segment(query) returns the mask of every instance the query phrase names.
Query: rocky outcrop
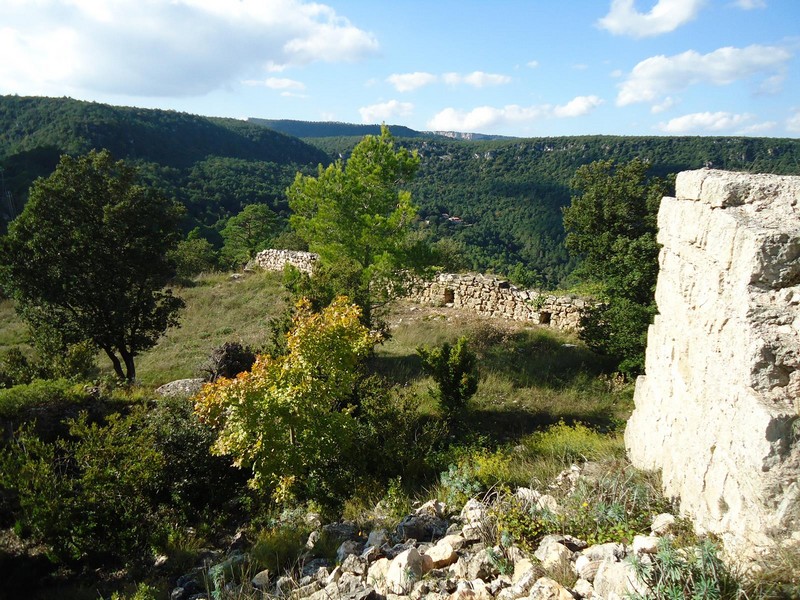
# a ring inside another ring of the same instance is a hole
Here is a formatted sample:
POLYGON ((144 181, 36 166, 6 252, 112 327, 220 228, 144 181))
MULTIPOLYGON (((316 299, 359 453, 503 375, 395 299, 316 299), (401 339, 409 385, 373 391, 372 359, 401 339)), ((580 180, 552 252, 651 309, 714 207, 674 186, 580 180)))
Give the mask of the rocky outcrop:
POLYGON ((276 249, 267 249, 258 253, 253 260, 256 265, 261 268, 268 271, 282 271, 287 264, 295 266, 300 271, 304 273, 311 274, 319 258, 317 254, 308 252, 276 249))
POLYGON ((578 330, 581 312, 587 307, 587 300, 573 296, 560 296, 544 292, 520 289, 505 280, 494 277, 476 274, 440 274, 434 280, 419 282, 410 293, 410 299, 421 304, 440 306, 444 305, 467 310, 478 315, 524 321, 566 330, 578 330))
POLYGON ((635 409, 626 429, 626 444, 632 463, 641 468, 662 470, 665 494, 680 497, 681 510, 692 518, 699 529, 720 535, 731 556, 748 559, 779 544, 793 544, 800 528, 800 449, 797 442, 800 392, 800 178, 701 170, 679 173, 676 183, 676 198, 663 198, 659 214, 660 270, 656 292, 659 313, 649 331, 645 372, 636 384, 635 409))

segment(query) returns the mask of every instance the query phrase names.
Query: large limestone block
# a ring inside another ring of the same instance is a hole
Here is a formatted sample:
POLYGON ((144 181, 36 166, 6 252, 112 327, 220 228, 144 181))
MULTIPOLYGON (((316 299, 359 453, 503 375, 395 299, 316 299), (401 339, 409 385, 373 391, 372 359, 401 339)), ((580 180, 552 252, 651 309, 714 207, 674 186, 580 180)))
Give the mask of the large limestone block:
POLYGON ((692 517, 699 529, 721 535, 728 551, 743 558, 762 552, 800 526, 800 454, 794 437, 800 401, 800 178, 701 170, 678 174, 675 198, 663 198, 659 213, 660 268, 656 296, 659 313, 649 329, 645 373, 637 382, 634 411, 626 430, 626 446, 633 464, 645 469, 661 469, 665 493, 680 498, 682 511, 692 517))

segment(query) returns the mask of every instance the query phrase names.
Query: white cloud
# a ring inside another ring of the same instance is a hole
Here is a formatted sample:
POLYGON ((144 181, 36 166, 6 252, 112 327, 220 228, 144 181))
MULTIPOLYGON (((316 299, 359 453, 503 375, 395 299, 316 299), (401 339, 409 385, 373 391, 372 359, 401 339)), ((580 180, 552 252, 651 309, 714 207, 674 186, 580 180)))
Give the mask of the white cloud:
POLYGON ((527 63, 527 67, 534 69, 540 66, 540 65, 539 61, 535 60, 532 60, 527 63))
POLYGON ((580 96, 563 105, 555 106, 544 104, 525 107, 517 105, 508 105, 501 108, 489 106, 478 107, 468 111, 464 111, 449 107, 436 114, 427 124, 428 128, 435 131, 446 131, 479 132, 500 126, 551 118, 570 118, 585 115, 603 102, 598 96, 580 96))
POLYGON ((651 113, 656 114, 663 112, 673 107, 677 102, 673 97, 669 96, 665 98, 658 104, 653 105, 651 108, 651 113))
POLYGON ((766 8, 767 5, 765 0, 736 0, 735 4, 740 8, 746 10, 750 10, 762 8, 766 8))
POLYGON ((773 121, 766 121, 764 122, 758 123, 745 127, 737 132, 737 134, 742 135, 762 135, 772 130, 777 126, 777 122, 773 121))
POLYGON ((744 48, 724 47, 704 55, 692 50, 670 57, 661 55, 648 58, 638 63, 622 84, 617 99, 617 105, 623 106, 639 102, 659 103, 666 97, 681 91, 694 84, 707 83, 720 86, 761 74, 770 75, 782 70, 792 55, 785 49, 774 46, 752 45, 744 48))
POLYGON ((639 12, 635 7, 634 0, 612 0, 609 13, 597 22, 598 26, 616 35, 627 35, 638 38, 654 36, 670 32, 695 18, 705 0, 659 0, 648 13, 639 12))
POLYGON ((666 133, 678 135, 703 132, 720 133, 741 133, 744 128, 760 127, 764 124, 747 125, 754 117, 750 113, 739 114, 727 112, 701 112, 684 115, 658 124, 658 129, 666 133))
POLYGON ((589 66, 587 64, 583 63, 577 63, 572 65, 572 69, 580 71, 588 70, 589 66))
POLYGON ((562 118, 576 117, 585 115, 604 102, 602 99, 594 95, 589 96, 579 96, 564 105, 556 106, 553 110, 554 116, 562 118))
POLYGON ((61 95, 85 92, 123 94, 137 96, 186 96, 203 94, 243 79, 253 79, 263 72, 278 72, 289 66, 301 66, 315 61, 330 62, 359 60, 376 52, 379 44, 373 35, 360 29, 329 7, 304 0, 241 0, 231 3, 214 0, 117 0, 113 2, 98 0, 37 0, 33 2, 0 2, 0 56, 0 92, 61 95))
POLYGON ((507 75, 486 73, 481 71, 475 71, 465 75, 452 72, 443 74, 442 79, 446 84, 451 85, 467 84, 479 88, 506 84, 511 82, 512 78, 507 75))
POLYGON ((387 81, 393 85, 398 92, 405 92, 412 91, 421 87, 434 83, 438 80, 437 76, 433 74, 425 72, 413 72, 415 73, 395 74, 388 77, 387 81))
POLYGON ((359 108, 359 112, 363 123, 378 123, 387 121, 392 118, 409 116, 413 111, 414 105, 411 103, 394 100, 389 101, 359 108))
POLYGON ((794 112, 794 114, 787 119, 786 123, 786 127, 787 131, 800 134, 800 108, 794 112))
POLYGON ((271 77, 264 80, 245 80, 243 83, 250 86, 261 86, 276 90, 294 90, 299 91, 305 89, 305 84, 299 81, 286 78, 279 78, 271 77))

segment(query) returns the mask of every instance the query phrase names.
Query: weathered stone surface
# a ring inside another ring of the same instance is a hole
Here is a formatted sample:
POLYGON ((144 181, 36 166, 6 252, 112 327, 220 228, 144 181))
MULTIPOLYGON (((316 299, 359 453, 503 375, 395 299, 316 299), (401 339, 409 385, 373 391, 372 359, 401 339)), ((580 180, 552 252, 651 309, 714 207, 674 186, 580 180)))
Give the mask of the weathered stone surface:
POLYGON ((546 570, 552 572, 562 572, 568 568, 571 560, 572 554, 568 548, 555 539, 547 539, 551 536, 546 536, 535 551, 534 556, 541 561, 542 567, 546 570))
POLYGON ((628 561, 616 562, 607 559, 601 564, 593 583, 594 594, 606 600, 626 600, 632 593, 637 592, 643 594, 645 590, 644 586, 638 581, 632 564, 628 561))
POLYGON ((392 560, 386 574, 386 586, 388 590, 393 593, 400 594, 408 593, 416 582, 420 580, 423 574, 423 562, 421 557, 415 547, 405 551, 392 560))
POLYGON ((728 552, 741 559, 765 552, 800 527, 800 454, 794 433, 800 402, 800 177, 784 177, 703 170, 678 174, 675 198, 664 198, 659 212, 660 271, 655 295, 659 312, 649 330, 645 377, 636 382, 635 409, 626 429, 626 444, 630 458, 640 468, 661 469, 665 494, 680 497, 681 511, 691 516, 699 530, 713 532, 722 538, 728 552))
POLYGON ((472 274, 440 274, 434 280, 417 282, 409 296, 413 301, 423 304, 467 309, 480 315, 532 322, 560 329, 578 329, 581 312, 587 304, 587 300, 571 296, 559 297, 543 294, 534 290, 523 290, 495 277, 472 274))
POLYGON ((655 554, 658 550, 658 546, 661 538, 657 536, 648 536, 636 535, 633 540, 632 547, 634 554, 655 554))
POLYGON ((673 529, 677 519, 671 514, 667 513, 662 513, 654 516, 651 526, 651 531, 653 535, 663 535, 670 532, 673 529))
POLYGON ((458 556, 455 550, 449 543, 440 541, 435 545, 425 551, 425 555, 430 558, 432 564, 432 568, 442 568, 450 565, 456 562, 458 556))
POLYGON ((574 600, 572 594, 560 584, 552 579, 546 577, 542 577, 533 584, 528 596, 532 600, 574 600))
POLYGON ((155 391, 157 394, 165 397, 186 397, 191 396, 199 392, 204 382, 203 378, 190 378, 177 380, 167 383, 159 387, 155 391))
POLYGON ((282 271, 285 265, 289 264, 294 266, 300 271, 308 274, 312 273, 315 266, 319 259, 319 256, 313 253, 298 251, 268 249, 260 252, 254 257, 254 263, 262 269, 270 271, 282 271))

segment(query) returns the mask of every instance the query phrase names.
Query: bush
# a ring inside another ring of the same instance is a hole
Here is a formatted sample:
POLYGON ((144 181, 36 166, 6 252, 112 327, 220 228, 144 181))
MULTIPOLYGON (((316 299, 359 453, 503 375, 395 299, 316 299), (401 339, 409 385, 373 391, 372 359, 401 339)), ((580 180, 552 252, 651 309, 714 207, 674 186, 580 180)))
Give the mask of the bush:
POLYGON ((24 427, 11 445, 0 454, 0 486, 17 491, 20 522, 35 540, 48 546, 50 554, 56 561, 67 562, 84 559, 94 562, 108 558, 121 562, 129 562, 148 556, 157 528, 157 508, 152 501, 159 472, 163 465, 163 458, 155 449, 151 431, 137 426, 137 420, 111 415, 106 425, 89 424, 85 414, 69 423, 70 440, 59 439, 52 443, 43 442, 33 434, 30 427, 24 427))
POLYGON ((256 359, 256 353, 248 346, 244 346, 240 343, 236 342, 226 342, 213 350, 209 357, 203 370, 206 374, 206 380, 213 382, 221 377, 228 378, 232 378, 242 372, 250 371, 256 359))
POLYGON ((417 352, 422 360, 423 369, 432 376, 437 385, 437 391, 436 395, 443 413, 447 419, 451 421, 461 416, 466 408, 468 400, 477 391, 478 381, 477 360, 476 355, 469 349, 466 337, 460 337, 454 346, 446 342, 438 348, 431 349, 426 347, 417 347, 417 352))
POLYGON ((633 593, 632 598, 636 600, 671 600, 676 598, 698 600, 704 599, 737 600, 744 595, 735 577, 719 557, 716 545, 708 540, 702 541, 698 546, 679 549, 674 547, 669 538, 661 538, 657 553, 650 562, 645 562, 634 556, 634 568, 639 579, 645 583, 647 589, 644 594, 633 593))

